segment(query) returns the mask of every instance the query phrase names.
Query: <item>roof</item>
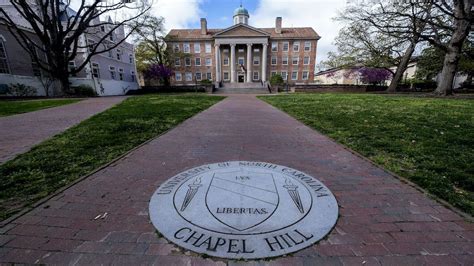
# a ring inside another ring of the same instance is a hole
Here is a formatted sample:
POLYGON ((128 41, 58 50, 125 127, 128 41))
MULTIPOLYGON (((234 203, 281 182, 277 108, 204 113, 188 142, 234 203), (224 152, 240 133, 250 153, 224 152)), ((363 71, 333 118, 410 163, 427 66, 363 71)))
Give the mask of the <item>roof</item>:
POLYGON ((248 10, 242 7, 242 5, 240 5, 240 8, 239 6, 236 10, 235 8, 234 15, 234 16, 243 15, 249 16, 248 10))
MULTIPOLYGON (((274 28, 256 28, 260 30, 268 33, 272 39, 320 39, 320 37, 313 28, 309 27, 297 27, 295 28, 282 28, 281 34, 276 33, 274 28)), ((215 34, 228 29, 208 29, 208 35, 201 35, 201 29, 172 29, 167 36, 168 37, 185 40, 211 39, 212 39, 215 34)))

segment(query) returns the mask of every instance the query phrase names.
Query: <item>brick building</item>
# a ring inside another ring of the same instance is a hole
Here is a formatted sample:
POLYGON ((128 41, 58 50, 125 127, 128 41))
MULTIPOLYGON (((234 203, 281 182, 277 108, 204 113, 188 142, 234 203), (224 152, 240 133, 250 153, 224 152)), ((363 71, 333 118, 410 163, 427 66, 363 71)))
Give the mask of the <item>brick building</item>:
POLYGON ((167 36, 168 47, 174 51, 174 70, 175 74, 171 81, 173 85, 187 85, 199 83, 203 80, 210 80, 218 87, 238 87, 242 84, 257 85, 268 80, 271 75, 280 74, 288 83, 301 84, 313 83, 314 78, 317 44, 320 37, 313 28, 308 27, 292 28, 282 28, 282 17, 276 17, 276 24, 274 28, 256 28, 248 25, 249 17, 248 11, 241 6, 234 11, 234 25, 224 29, 208 29, 206 18, 201 18, 201 29, 172 29, 167 36))

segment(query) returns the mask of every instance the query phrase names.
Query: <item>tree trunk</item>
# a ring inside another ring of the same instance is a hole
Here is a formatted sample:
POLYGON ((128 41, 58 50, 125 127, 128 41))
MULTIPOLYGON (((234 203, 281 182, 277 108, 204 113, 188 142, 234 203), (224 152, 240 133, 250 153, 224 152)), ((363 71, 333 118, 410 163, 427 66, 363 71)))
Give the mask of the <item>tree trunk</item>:
POLYGON ((453 90, 453 83, 459 62, 463 44, 469 32, 471 25, 469 21, 472 4, 469 0, 454 1, 454 31, 447 46, 447 52, 444 59, 443 70, 442 68, 441 74, 438 79, 439 81, 436 89, 434 93, 438 95, 451 95, 453 90))
POLYGON ((403 75, 406 70, 416 46, 416 42, 411 42, 409 46, 406 50, 400 62, 388 88, 386 91, 389 92, 396 92, 397 90, 398 85, 402 79, 403 75))

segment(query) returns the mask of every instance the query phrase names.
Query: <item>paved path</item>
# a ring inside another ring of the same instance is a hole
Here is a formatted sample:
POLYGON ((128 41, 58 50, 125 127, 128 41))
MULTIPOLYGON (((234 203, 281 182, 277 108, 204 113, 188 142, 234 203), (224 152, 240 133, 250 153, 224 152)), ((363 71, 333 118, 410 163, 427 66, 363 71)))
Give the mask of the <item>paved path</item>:
POLYGON ((143 146, 109 167, 96 173, 3 228, 6 233, 0 236, 0 262, 35 263, 120 264, 201 265, 214 264, 219 265, 244 263, 203 258, 181 250, 157 236, 148 216, 148 202, 155 189, 166 179, 186 169, 204 164, 230 160, 251 160, 264 161, 292 167, 308 173, 325 183, 335 194, 340 205, 340 217, 336 227, 326 240, 285 258, 257 262, 253 264, 298 265, 330 264, 335 265, 416 265, 425 264, 454 265, 459 264, 474 265, 474 225, 466 222, 456 214, 368 162, 352 154, 339 145, 278 110, 252 96, 245 95, 230 97, 182 124, 166 134, 143 146))
POLYGON ((65 105, 57 107, 49 108, 27 113, 9 116, 0 118, 0 164, 12 159, 17 155, 25 152, 29 150, 35 145, 98 113, 99 113, 124 100, 126 97, 100 97, 83 100, 77 103, 65 105))

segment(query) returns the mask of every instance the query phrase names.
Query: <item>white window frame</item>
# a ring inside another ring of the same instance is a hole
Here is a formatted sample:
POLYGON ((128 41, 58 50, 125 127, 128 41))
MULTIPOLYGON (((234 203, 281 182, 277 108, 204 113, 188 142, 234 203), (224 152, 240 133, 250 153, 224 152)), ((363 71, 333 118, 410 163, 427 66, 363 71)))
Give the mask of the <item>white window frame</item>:
POLYGON ((309 71, 303 71, 302 74, 302 80, 308 80, 309 78, 309 71))
POLYGON ((304 46, 304 51, 309 52, 307 51, 311 51, 312 45, 311 41, 305 41, 304 46), (307 45, 308 44, 310 45, 307 45))
POLYGON ((278 52, 278 42, 272 42, 271 47, 271 51, 274 52, 278 52))
POLYGON ((243 57, 238 57, 237 63, 239 64, 237 65, 245 65, 245 58, 243 57), (240 61, 242 61, 242 64, 240 64, 240 61))
POLYGON ((175 58, 175 66, 181 66, 181 59, 179 58, 175 58))
POLYGON ((133 82, 137 81, 136 80, 136 78, 135 71, 132 70, 130 71, 132 83, 133 82))
POLYGON ((228 57, 224 57, 223 60, 223 66, 229 66, 230 58, 228 57))
POLYGON ((100 79, 100 67, 99 63, 93 62, 91 62, 91 73, 94 78, 96 78, 100 79), (94 72, 94 70, 97 70, 97 76, 94 72))
POLYGON ((207 72, 206 75, 206 79, 212 81, 212 72, 207 72))
POLYGON ((293 52, 299 52, 300 48, 300 43, 299 41, 295 41, 294 43, 293 41, 293 52))
POLYGON ((186 57, 185 60, 185 66, 191 66, 192 63, 190 62, 192 61, 190 57, 186 57), (188 63, 189 61, 189 65, 188 63))
POLYGON ((288 77, 288 72, 286 71, 281 71, 280 75, 282 76, 283 80, 285 80, 286 81, 288 77))
POLYGON ((282 65, 288 65, 289 62, 288 59, 289 61, 288 56, 282 56, 282 65), (286 60, 286 64, 285 62, 286 60))
POLYGON ((175 80, 178 81, 182 81, 182 74, 179 72, 175 72, 175 80))
POLYGON ((111 79, 116 80, 116 70, 115 66, 109 66, 109 71, 111 79))
POLYGON ((243 53, 244 51, 244 49, 243 48, 239 48, 237 51, 239 52, 237 53, 243 53))
POLYGON ((298 71, 292 71, 291 74, 291 80, 298 80, 298 71), (294 73, 296 73, 296 77, 293 76, 294 73))
POLYGON ((252 80, 254 81, 258 81, 260 77, 259 71, 253 71, 252 76, 252 80))
POLYGON ((260 56, 254 56, 253 59, 253 65, 255 66, 259 66, 260 64, 260 56))
POLYGON ((87 39, 88 52, 92 52, 93 50, 94 44, 95 46, 95 41, 92 39, 87 39))
POLYGON ((121 50, 120 49, 116 49, 116 59, 119 61, 121 61, 121 50))
POLYGON ((277 61, 278 63, 277 58, 279 57, 275 56, 272 56, 271 59, 271 65, 277 65, 277 61))
POLYGON ((310 63, 310 56, 305 56, 303 59, 303 64, 305 65, 309 65, 310 63), (306 60, 307 58, 307 62, 306 60))
POLYGON ((201 81, 202 79, 202 73, 201 72, 197 72, 196 71, 195 76, 196 81, 201 81), (198 77, 199 75, 199 79, 198 77))
POLYGON ((276 75, 277 75, 278 72, 276 71, 271 71, 271 75, 270 76, 272 77, 276 75))
POLYGON ((180 47, 179 43, 175 43, 173 46, 173 49, 175 53, 180 52, 180 47))
POLYGON ((211 43, 207 42, 205 44, 205 53, 210 53, 212 52, 212 48, 211 43))
POLYGON ((193 73, 191 72, 185 72, 185 81, 192 81, 193 77, 193 73), (190 78, 190 79, 187 78, 191 77, 190 78))
POLYGON ((293 56, 292 59, 292 65, 298 65, 299 63, 299 56, 293 56), (296 64, 295 61, 295 57, 296 59, 296 64))
POLYGON ((260 52, 260 49, 259 48, 255 48, 254 47, 253 52, 258 53, 260 52))
POLYGON ((118 70, 119 76, 119 80, 123 81, 124 79, 124 69, 123 68, 119 68, 118 70))
POLYGON ((200 57, 196 57, 195 60, 195 66, 201 66, 201 58, 200 57))
POLYGON ((183 43, 183 52, 186 53, 190 53, 190 44, 188 43, 183 43))
POLYGON ((225 81, 229 81, 230 80, 229 73, 228 71, 224 71, 223 74, 223 80, 225 81), (227 75, 227 79, 226 77, 227 75))
POLYGON ((289 50, 289 42, 283 42, 282 51, 284 52, 288 52, 289 50), (285 46, 286 44, 286 48, 285 50, 285 46))
POLYGON ((212 59, 210 58, 205 58, 205 65, 208 66, 212 66, 212 59))
POLYGON ((201 53, 201 47, 200 43, 195 43, 193 44, 194 48, 194 53, 201 53))

